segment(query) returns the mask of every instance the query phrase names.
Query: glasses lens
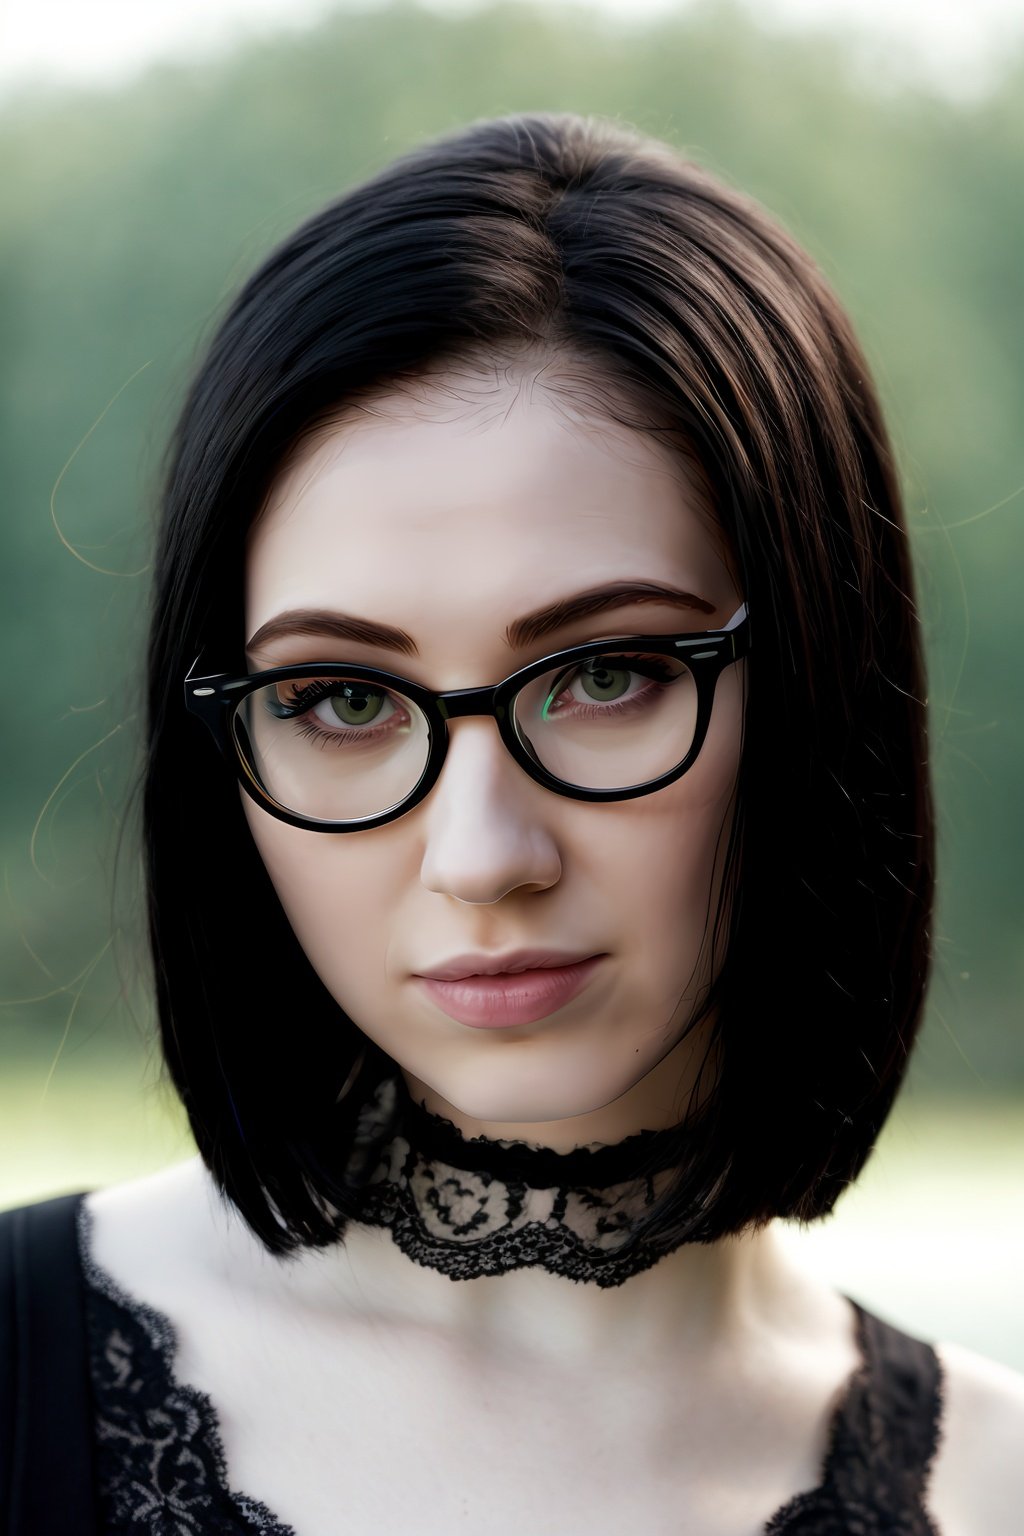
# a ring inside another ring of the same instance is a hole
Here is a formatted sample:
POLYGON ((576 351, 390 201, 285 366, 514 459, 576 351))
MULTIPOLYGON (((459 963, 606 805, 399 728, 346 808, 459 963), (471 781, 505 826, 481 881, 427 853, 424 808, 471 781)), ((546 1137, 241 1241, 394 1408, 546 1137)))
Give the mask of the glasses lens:
POLYGON ((694 675, 686 664, 674 656, 636 652, 610 652, 567 667, 557 668, 528 684, 517 696, 513 718, 517 734, 533 757, 555 777, 580 788, 612 790, 639 786, 670 772, 688 755, 696 735, 698 692, 694 675))
POLYGON ((234 736, 245 762, 260 788, 283 808, 313 820, 348 821, 376 816, 400 804, 415 790, 427 764, 430 739, 428 719, 414 702, 403 695, 360 679, 309 675, 282 680, 254 690, 240 702, 233 719, 234 736))
MULTIPOLYGON (((261 790, 280 806, 308 819, 330 822, 373 818, 401 804, 415 791, 426 769, 430 746, 428 718, 408 696, 361 679, 310 673, 254 689, 239 703, 233 718, 234 737, 247 768, 261 790)), ((696 732, 698 687, 687 664, 673 656, 617 651, 549 671, 520 690, 513 703, 513 727, 529 756, 555 778, 580 789, 614 790, 641 786, 671 771, 689 754, 696 732)))

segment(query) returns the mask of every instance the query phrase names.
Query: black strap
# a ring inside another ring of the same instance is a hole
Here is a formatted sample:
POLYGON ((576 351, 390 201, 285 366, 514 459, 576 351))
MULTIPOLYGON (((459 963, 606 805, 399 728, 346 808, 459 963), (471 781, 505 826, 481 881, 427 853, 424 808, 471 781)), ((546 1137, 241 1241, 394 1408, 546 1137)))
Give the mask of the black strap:
POLYGON ((836 1418, 826 1469, 825 1485, 842 1509, 871 1509, 881 1521, 900 1515, 902 1536, 935 1536, 935 1527, 923 1504, 931 1466, 939 1442, 944 1399, 944 1376, 935 1346, 906 1332, 854 1301, 864 1364, 853 1379, 836 1418))
POLYGON ((0 1212, 0 1536, 98 1536, 93 1456, 93 1407, 88 1362, 84 1283, 77 1246, 76 1215, 83 1191, 0 1212))

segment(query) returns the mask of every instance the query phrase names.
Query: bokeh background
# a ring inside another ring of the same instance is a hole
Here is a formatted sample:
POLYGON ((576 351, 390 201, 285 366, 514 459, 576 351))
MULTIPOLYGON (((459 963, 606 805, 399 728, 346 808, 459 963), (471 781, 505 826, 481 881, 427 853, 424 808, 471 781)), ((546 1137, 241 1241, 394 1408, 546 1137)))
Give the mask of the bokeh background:
MULTIPOLYGON (((5 16, 0 74, 0 646, 0 863, 0 1207, 142 1175, 195 1153, 182 1110, 160 1078, 144 946, 134 784, 139 752, 139 680, 159 458, 194 360, 228 297, 269 247, 314 208, 425 137, 477 117, 532 108, 604 113, 665 138, 766 203, 816 257, 851 313, 877 377, 902 468, 928 656, 940 858, 934 982, 908 1081, 865 1173, 824 1225, 785 1233, 807 1265, 914 1333, 957 1341, 1024 1370, 1024 796, 1024 601, 1024 25, 1009 4, 769 3, 410 5, 332 7, 323 0, 122 4, 17 0, 5 16)), ((225 964, 251 965, 240 934, 225 964)))

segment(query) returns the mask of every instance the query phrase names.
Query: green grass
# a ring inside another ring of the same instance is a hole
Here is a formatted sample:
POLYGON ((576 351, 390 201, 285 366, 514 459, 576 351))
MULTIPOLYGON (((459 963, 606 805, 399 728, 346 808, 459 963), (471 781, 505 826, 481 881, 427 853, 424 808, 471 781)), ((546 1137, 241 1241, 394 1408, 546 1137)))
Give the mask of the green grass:
POLYGON ((94 1188, 140 1176, 195 1155, 196 1149, 183 1108, 174 1093, 154 1083, 155 1069, 144 1068, 137 1060, 121 1064, 113 1060, 81 1070, 51 1072, 47 1062, 6 1066, 0 1085, 0 1208, 74 1190, 94 1188))

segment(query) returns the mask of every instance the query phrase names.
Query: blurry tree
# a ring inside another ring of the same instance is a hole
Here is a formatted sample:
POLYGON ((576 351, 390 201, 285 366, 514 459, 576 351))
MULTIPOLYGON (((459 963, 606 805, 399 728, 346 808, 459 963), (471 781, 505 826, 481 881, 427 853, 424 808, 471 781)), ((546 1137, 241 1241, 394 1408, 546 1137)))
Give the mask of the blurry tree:
POLYGON ((654 22, 626 24, 581 11, 508 4, 452 19, 401 2, 377 13, 337 14, 310 33, 250 44, 228 60, 197 67, 159 67, 117 92, 62 91, 10 102, 0 118, 0 158, 6 181, 0 248, 0 460, 4 466, 0 551, 3 921, 0 927, 0 1044, 6 1054, 126 1048, 126 1003, 146 1022, 146 980, 136 972, 141 916, 129 816, 115 908, 109 904, 117 829, 138 747, 139 679, 157 462, 194 359, 228 297, 265 251, 306 214, 422 138, 477 117, 535 108, 609 114, 669 140, 766 203, 814 254, 850 310, 880 384, 904 472, 930 660, 942 880, 929 1020, 913 1071, 925 1083, 977 1092, 1024 1084, 1022 810, 1024 607, 1011 582, 1024 557, 1024 196, 1024 59, 1008 60, 998 89, 972 107, 866 79, 830 38, 768 35, 736 4, 707 4, 654 22))

